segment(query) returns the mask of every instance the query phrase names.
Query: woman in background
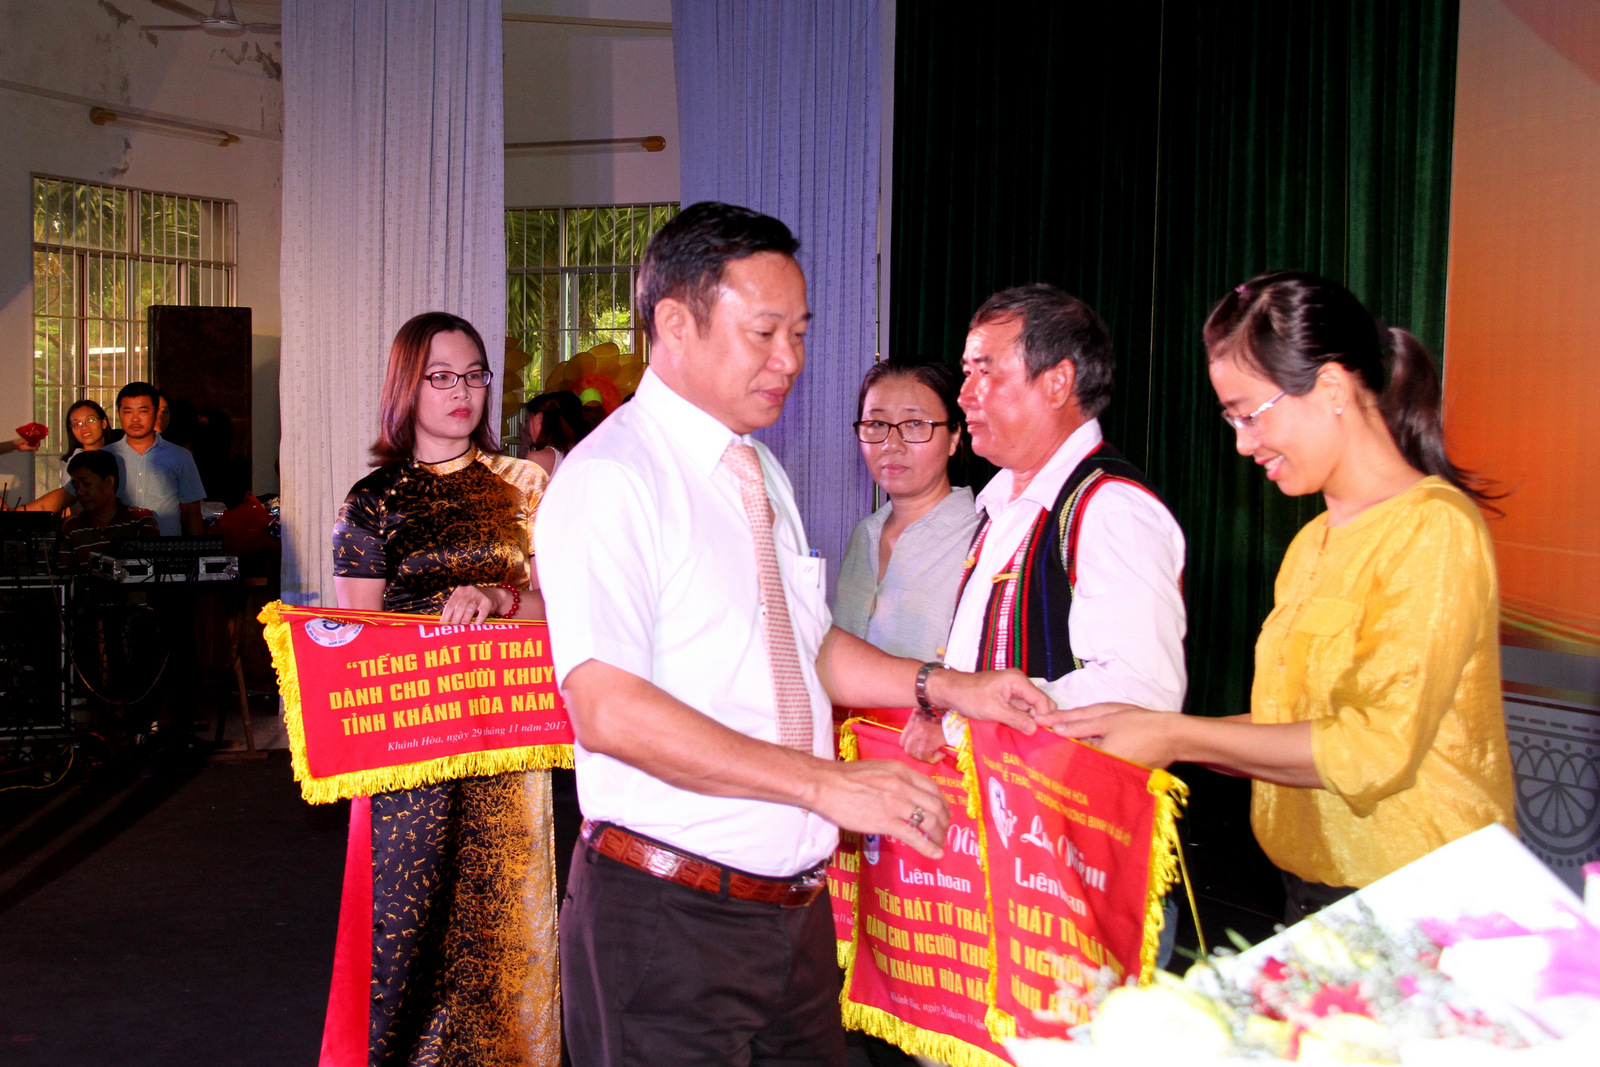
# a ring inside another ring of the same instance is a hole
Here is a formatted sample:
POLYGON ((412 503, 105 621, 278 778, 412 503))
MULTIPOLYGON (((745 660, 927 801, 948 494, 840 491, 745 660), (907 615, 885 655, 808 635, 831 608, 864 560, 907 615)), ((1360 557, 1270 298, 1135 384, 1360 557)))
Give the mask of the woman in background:
MULTIPOLYGON (((556 964, 554 864, 550 846, 550 782, 548 772, 530 771, 469 778, 352 800, 350 849, 323 1052, 324 1067, 358 1063, 429 1064, 557 1064, 560 1046, 556 964)), ((379 466, 352 488, 333 530, 336 591, 340 607, 439 615, 444 624, 478 623, 493 617, 543 617, 531 552, 531 526, 548 476, 536 464, 496 455, 485 402, 491 375, 480 334, 464 319, 433 311, 402 325, 393 342, 382 396, 381 433, 372 453, 379 466)))
POLYGON ((856 433, 871 477, 888 500, 854 528, 840 570, 834 613, 834 624, 892 654, 930 661, 942 658, 954 611, 965 558, 978 523, 971 489, 951 487, 948 468, 962 441, 961 411, 956 402, 961 383, 958 374, 943 364, 905 365, 878 362, 866 374, 859 394, 856 433))
MULTIPOLYGON (((951 489, 948 465, 961 446, 962 414, 957 401, 962 379, 943 364, 904 365, 879 362, 866 373, 858 398, 858 416, 854 427, 869 474, 888 499, 854 528, 841 566, 833 613, 836 626, 892 654, 930 661, 942 659, 956 603, 965 559, 979 520, 970 488, 951 489)), ((897 1067, 920 1062, 880 1039, 850 1031, 851 1056, 879 1067, 897 1067)))
POLYGON ((1252 826, 1265 852, 1282 871, 1287 895, 1286 920, 1293 922, 1455 839, 1496 821, 1514 830, 1513 779, 1501 704, 1497 581, 1492 543, 1479 507, 1484 493, 1446 457, 1441 433, 1440 376, 1413 335, 1381 324, 1341 285, 1315 275, 1275 271, 1245 282, 1217 303, 1204 328, 1210 377, 1241 455, 1251 457, 1287 496, 1321 493, 1328 509, 1300 531, 1286 553, 1275 584, 1275 605, 1258 638, 1250 713, 1220 719, 1103 705, 1040 717, 1068 737, 1097 738, 1107 751, 1152 767, 1189 760, 1253 780, 1252 826))
MULTIPOLYGON (((552 477, 564 458, 581 437, 564 410, 561 397, 572 397, 576 408, 576 398, 566 390, 541 393, 525 404, 526 415, 520 432, 523 458, 536 463, 552 477)), ((583 422, 583 431, 587 432, 587 424, 583 422)))
POLYGON ((63 457, 63 472, 59 486, 24 506, 24 510, 62 512, 73 504, 75 499, 68 469, 71 460, 81 452, 99 450, 114 439, 106 413, 96 401, 85 398, 76 402, 68 409, 67 417, 73 441, 72 447, 63 457))

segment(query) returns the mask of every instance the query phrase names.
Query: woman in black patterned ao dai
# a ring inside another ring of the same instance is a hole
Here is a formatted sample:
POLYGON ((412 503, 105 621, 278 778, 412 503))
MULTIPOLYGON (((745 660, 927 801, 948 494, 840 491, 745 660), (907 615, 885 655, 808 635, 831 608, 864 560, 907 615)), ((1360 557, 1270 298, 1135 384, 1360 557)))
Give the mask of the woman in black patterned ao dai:
MULTIPOLYGON (((553 1065, 560 1057, 549 773, 533 771, 469 778, 352 801, 351 844, 321 1067, 553 1065)), ((480 336, 465 319, 429 312, 406 322, 393 341, 383 393, 381 435, 373 451, 379 466, 352 489, 333 529, 336 589, 340 607, 440 615, 442 624, 476 623, 492 617, 544 617, 532 563, 532 524, 548 476, 535 464, 498 455, 486 412, 490 372, 480 336)))

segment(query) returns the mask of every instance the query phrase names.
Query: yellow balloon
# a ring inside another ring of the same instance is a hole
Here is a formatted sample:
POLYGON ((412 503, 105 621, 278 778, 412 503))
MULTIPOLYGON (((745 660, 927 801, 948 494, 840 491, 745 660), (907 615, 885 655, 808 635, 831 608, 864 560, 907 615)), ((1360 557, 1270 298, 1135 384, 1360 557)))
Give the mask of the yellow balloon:
POLYGON ((577 373, 577 369, 574 361, 566 361, 558 364, 545 385, 546 391, 554 391, 571 388, 581 375, 577 373))
POLYGON ((504 357, 505 377, 509 379, 524 369, 532 362, 531 356, 520 348, 513 340, 507 338, 504 357))

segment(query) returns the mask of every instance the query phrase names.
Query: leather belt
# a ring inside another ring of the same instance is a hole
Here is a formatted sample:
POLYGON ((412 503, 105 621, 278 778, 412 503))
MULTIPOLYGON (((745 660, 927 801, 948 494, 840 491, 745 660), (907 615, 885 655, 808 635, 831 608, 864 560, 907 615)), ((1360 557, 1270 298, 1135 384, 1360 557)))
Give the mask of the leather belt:
POLYGON ((769 879, 720 865, 709 860, 679 851, 608 823, 585 820, 580 834, 588 846, 606 857, 665 880, 705 892, 750 901, 774 904, 786 908, 800 908, 810 906, 826 887, 824 868, 820 867, 791 879, 769 879))

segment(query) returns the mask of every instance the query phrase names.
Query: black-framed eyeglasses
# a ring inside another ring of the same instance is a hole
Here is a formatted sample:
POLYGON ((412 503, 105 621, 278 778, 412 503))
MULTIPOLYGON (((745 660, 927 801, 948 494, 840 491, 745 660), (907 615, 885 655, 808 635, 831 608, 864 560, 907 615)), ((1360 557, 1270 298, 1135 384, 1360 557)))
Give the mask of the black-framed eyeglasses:
POLYGON ((864 443, 882 443, 886 441, 891 430, 897 431, 905 444, 925 443, 931 440, 935 429, 939 427, 947 427, 954 429, 957 424, 951 421, 934 421, 917 419, 894 423, 878 420, 862 420, 853 424, 859 440, 864 443))
POLYGON ((1238 416, 1225 411, 1220 413, 1223 420, 1231 427, 1237 431, 1243 430, 1252 432, 1256 430, 1259 417, 1274 406, 1288 393, 1284 390, 1275 395, 1249 414, 1238 416))
POLYGON ((426 374, 424 378, 433 388, 443 390, 454 388, 459 380, 465 380, 467 385, 472 388, 485 388, 493 379, 493 372, 486 369, 480 369, 461 374, 448 371, 437 371, 426 374))

